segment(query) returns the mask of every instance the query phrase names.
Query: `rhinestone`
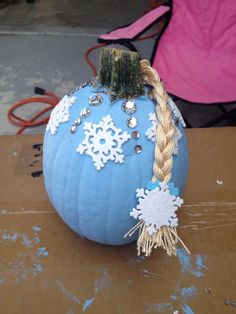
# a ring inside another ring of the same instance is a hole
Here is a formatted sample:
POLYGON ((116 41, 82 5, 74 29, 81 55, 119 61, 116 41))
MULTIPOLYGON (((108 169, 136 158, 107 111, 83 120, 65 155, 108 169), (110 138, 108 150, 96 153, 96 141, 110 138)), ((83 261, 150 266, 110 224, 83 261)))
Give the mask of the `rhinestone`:
POLYGON ((122 106, 122 110, 126 113, 130 115, 136 112, 136 104, 132 101, 127 101, 123 103, 122 106))
POLYGON ((96 79, 92 81, 92 87, 95 88, 97 87, 97 80, 96 79))
POLYGON ((127 123, 128 127, 133 128, 135 128, 137 126, 138 122, 136 118, 135 117, 131 117, 127 119, 127 123))
POLYGON ((140 145, 136 145, 135 147, 135 151, 138 155, 139 154, 142 152, 142 147, 140 145))
POLYGON ((101 104, 103 102, 103 98, 102 95, 98 94, 93 94, 95 95, 91 95, 89 98, 89 104, 93 106, 97 106, 101 104))
POLYGON ((70 131, 72 134, 76 133, 77 129, 77 126, 76 125, 72 125, 70 131))
POLYGON ((80 118, 79 118, 75 120, 74 125, 75 127, 76 125, 76 127, 80 125, 82 121, 81 120, 80 118))
POLYGON ((72 96, 75 92, 79 90, 79 87, 77 87, 73 89, 69 92, 68 93, 67 95, 70 96, 72 96))
POLYGON ((137 131, 133 131, 131 135, 133 139, 139 139, 140 137, 140 133, 137 131))
POLYGON ((89 81, 88 81, 81 83, 78 87, 78 89, 81 89, 87 86, 92 84, 91 80, 89 81))
POLYGON ((85 108, 81 110, 80 115, 81 118, 85 118, 89 116, 90 114, 90 109, 89 108, 85 108))

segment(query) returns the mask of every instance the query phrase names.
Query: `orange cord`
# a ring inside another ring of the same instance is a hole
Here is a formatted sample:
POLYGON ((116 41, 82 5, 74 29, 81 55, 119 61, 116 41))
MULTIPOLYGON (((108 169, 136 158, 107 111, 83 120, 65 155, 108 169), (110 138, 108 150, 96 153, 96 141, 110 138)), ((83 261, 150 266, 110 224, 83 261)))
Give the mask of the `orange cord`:
MULTIPOLYGON (((39 93, 46 96, 30 97, 16 103, 9 109, 8 114, 8 120, 13 124, 20 127, 16 134, 18 135, 22 133, 27 127, 32 127, 41 125, 47 123, 49 119, 49 115, 45 118, 38 120, 38 118, 56 106, 60 100, 56 95, 51 92, 42 89, 38 89, 41 92, 39 93), (23 119, 15 114, 14 111, 18 108, 32 103, 44 103, 49 105, 49 106, 38 113, 29 120, 23 119)), ((37 91, 37 88, 35 90, 37 91)))

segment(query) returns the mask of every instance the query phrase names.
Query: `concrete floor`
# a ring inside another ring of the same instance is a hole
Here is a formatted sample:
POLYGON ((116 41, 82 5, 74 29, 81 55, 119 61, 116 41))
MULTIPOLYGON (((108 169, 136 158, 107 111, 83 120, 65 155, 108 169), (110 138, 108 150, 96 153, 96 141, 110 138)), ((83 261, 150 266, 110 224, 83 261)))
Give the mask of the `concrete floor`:
POLYGON ((35 4, 27 4, 25 0, 15 0, 13 5, 9 5, 0 11, 0 17, 1 25, 20 28, 26 26, 31 28, 46 27, 66 27, 105 28, 109 30, 119 26, 127 24, 139 17, 149 6, 148 0, 99 0, 35 0, 35 4))
MULTIPOLYGON (((84 54, 88 48, 96 44, 98 35, 108 31, 120 25, 129 23, 141 15, 148 6, 148 1, 140 0, 125 1, 105 0, 100 1, 92 0, 73 0, 69 1, 63 0, 35 0, 35 4, 27 4, 24 0, 19 0, 13 5, 8 6, 0 10, 0 134, 15 134, 18 128, 10 124, 7 119, 7 111, 13 103, 33 94, 34 86, 39 86, 55 92, 60 97, 75 87, 78 83, 89 79, 93 74, 84 59, 84 54)), ((219 114, 218 108, 212 107, 207 108, 197 105, 190 106, 182 101, 179 105, 185 116, 194 126, 198 126, 219 114)), ((149 58, 153 47, 153 39, 137 44, 143 58, 149 58)), ((18 111, 24 117, 30 117, 43 106, 36 104, 18 111)), ((45 126, 34 128, 29 128, 23 133, 44 133, 45 126)), ((92 54, 93 63, 97 64, 99 51, 92 54)))

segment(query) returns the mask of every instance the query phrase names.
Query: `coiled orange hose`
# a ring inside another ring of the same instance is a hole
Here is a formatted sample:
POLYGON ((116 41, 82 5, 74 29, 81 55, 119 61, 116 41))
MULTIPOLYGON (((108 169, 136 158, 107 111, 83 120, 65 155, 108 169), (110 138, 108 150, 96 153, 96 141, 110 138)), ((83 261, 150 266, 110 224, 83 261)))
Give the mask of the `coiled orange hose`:
POLYGON ((13 124, 20 127, 16 134, 21 134, 27 127, 31 127, 38 126, 44 124, 48 122, 50 116, 45 117, 41 119, 37 119, 40 117, 50 110, 54 108, 58 103, 61 100, 53 93, 45 90, 38 87, 35 87, 35 94, 39 94, 44 96, 39 96, 31 97, 27 98, 12 105, 8 112, 8 120, 13 124), (48 104, 49 106, 38 113, 29 120, 24 119, 15 114, 15 110, 18 108, 23 106, 32 104, 33 103, 41 103, 48 104))

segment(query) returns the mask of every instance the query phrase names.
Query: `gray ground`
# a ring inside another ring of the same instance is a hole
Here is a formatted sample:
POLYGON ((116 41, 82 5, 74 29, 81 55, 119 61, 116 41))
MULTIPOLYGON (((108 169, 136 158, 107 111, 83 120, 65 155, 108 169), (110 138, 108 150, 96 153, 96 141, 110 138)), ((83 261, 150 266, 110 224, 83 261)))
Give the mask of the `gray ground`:
MULTIPOLYGON (((55 92, 58 96, 62 96, 81 82, 87 80, 93 75, 84 58, 84 53, 90 47, 96 44, 98 35, 108 31, 120 25, 127 24, 141 15, 148 6, 148 1, 135 0, 131 1, 115 0, 102 1, 88 0, 73 0, 69 1, 63 0, 36 0, 34 4, 29 4, 21 0, 0 10, 0 134, 13 134, 19 129, 9 123, 6 116, 8 109, 14 102, 33 95, 34 86, 39 86, 55 92)), ((217 109, 196 105, 190 106, 184 103, 178 103, 184 114, 194 126, 198 126, 219 114, 217 109)), ((141 52, 142 57, 149 58, 153 44, 152 39, 137 45, 141 52)), ((22 109, 18 112, 25 117, 29 117, 41 108, 41 104, 22 109)), ((45 126, 27 129, 24 133, 43 133, 45 126)), ((97 65, 98 56, 98 51, 92 54, 92 59, 97 65)))
POLYGON ((129 23, 139 17, 148 7, 148 1, 144 0, 86 0, 35 0, 35 4, 27 4, 26 1, 20 0, 15 0, 13 5, 5 7, 4 9, 0 10, 0 17, 1 25, 21 27, 23 26, 34 27, 73 27, 98 28, 105 28, 109 30, 118 26, 129 23))

